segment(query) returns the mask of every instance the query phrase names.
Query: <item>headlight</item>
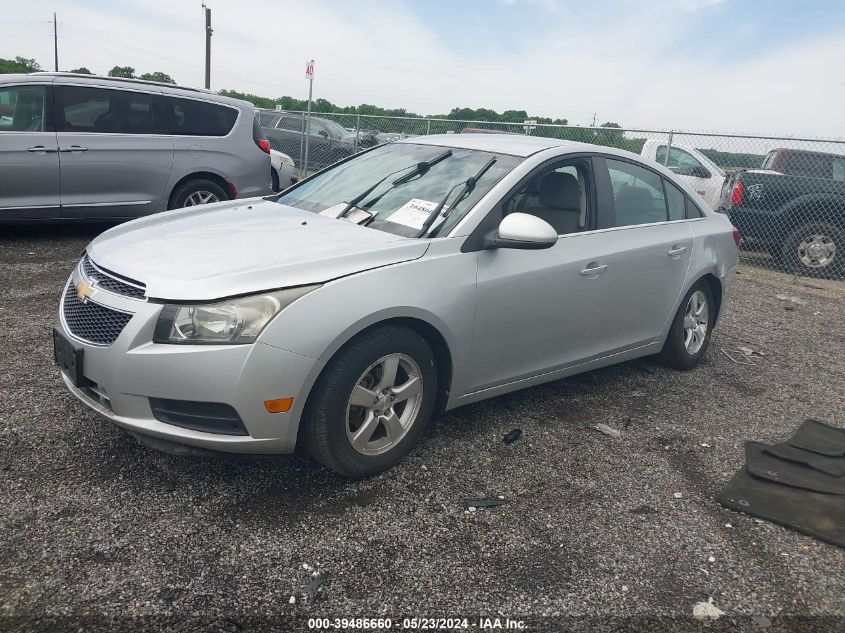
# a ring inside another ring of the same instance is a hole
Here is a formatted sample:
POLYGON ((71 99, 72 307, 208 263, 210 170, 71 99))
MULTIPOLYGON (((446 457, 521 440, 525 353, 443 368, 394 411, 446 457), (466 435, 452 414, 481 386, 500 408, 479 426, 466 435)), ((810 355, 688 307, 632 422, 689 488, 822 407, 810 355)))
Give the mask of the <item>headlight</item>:
POLYGON ((313 285, 230 299, 203 305, 167 305, 163 308, 156 326, 153 339, 155 343, 188 344, 244 344, 254 342, 263 329, 275 315, 299 298, 320 286, 313 285))

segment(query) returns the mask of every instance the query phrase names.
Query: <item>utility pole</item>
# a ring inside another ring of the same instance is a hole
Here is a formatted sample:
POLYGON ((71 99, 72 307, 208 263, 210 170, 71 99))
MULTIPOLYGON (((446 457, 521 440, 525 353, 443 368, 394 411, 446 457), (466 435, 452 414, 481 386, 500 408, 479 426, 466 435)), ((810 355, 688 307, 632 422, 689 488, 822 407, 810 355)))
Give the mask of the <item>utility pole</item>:
POLYGON ((211 49, 211 37, 213 33, 213 30, 211 26, 211 9, 204 4, 201 5, 204 10, 205 20, 205 88, 210 90, 210 81, 211 49))
POLYGON ((58 51, 57 28, 57 19, 55 11, 53 18, 54 34, 54 63, 55 61, 54 69, 57 73, 59 69, 58 62, 58 51))
POLYGON ((592 121, 592 126, 590 127, 595 127, 596 125, 596 119, 597 113, 594 113, 594 115, 592 121))

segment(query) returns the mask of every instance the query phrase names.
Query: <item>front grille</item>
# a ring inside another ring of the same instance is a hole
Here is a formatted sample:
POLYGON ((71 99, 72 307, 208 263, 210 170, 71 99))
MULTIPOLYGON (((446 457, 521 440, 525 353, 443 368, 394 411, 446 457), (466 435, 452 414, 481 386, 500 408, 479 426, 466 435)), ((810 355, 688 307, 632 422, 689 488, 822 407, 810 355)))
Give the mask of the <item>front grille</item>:
POLYGON ((117 275, 99 267, 94 264, 86 254, 82 260, 82 271, 85 277, 90 281, 95 283, 97 287, 112 293, 135 299, 145 299, 145 288, 142 284, 135 282, 131 283, 127 280, 122 279, 117 275))
POLYGON ((84 341, 99 345, 109 345, 114 342, 132 317, 132 314, 114 310, 90 301, 84 303, 79 298, 73 285, 69 283, 63 301, 63 314, 65 323, 69 331, 76 337, 84 341))

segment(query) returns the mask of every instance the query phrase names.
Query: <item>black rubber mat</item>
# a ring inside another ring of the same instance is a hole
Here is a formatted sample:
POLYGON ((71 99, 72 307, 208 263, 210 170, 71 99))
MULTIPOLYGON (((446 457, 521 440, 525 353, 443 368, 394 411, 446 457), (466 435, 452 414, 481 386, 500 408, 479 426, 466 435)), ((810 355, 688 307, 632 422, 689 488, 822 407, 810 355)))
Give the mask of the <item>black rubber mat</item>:
POLYGON ((787 442, 765 447, 765 452, 782 459, 806 465, 823 473, 837 477, 845 476, 845 457, 832 457, 823 455, 791 446, 787 442))
POLYGON ((834 427, 817 420, 807 419, 796 432, 787 442, 790 446, 807 450, 826 456, 837 457, 845 456, 845 429, 834 427))
POLYGON ((744 467, 733 478, 717 497, 717 501, 725 507, 776 523, 815 537, 821 540, 845 548, 845 497, 814 492, 753 477, 744 467))
POLYGON ((760 442, 745 442, 746 458, 746 468, 752 476, 803 489, 830 494, 845 495, 845 478, 831 476, 799 463, 783 460, 764 451, 768 447, 760 442))

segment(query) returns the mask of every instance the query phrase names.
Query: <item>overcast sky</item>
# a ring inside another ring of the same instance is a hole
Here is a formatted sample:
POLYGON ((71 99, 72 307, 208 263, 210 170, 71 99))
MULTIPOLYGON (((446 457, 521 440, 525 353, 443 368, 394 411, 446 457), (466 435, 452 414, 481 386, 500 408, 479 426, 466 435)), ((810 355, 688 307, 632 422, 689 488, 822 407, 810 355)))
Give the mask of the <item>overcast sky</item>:
MULTIPOLYGON (((230 88, 270 96, 308 96, 303 64, 310 56, 316 59, 315 95, 342 105, 369 103, 387 107, 403 107, 422 114, 446 113, 454 106, 526 110, 533 115, 568 118, 572 124, 589 125, 595 112, 599 123, 610 120, 629 127, 845 137, 845 3, 841 0, 577 0, 307 0, 208 0, 213 12, 212 89, 230 88)), ((161 69, 185 85, 202 86, 204 57, 203 17, 200 0, 0 0, 0 57, 35 57, 46 70, 53 68, 52 11, 59 13, 59 69, 85 66, 104 75, 113 65, 131 65, 140 73, 161 69)))

